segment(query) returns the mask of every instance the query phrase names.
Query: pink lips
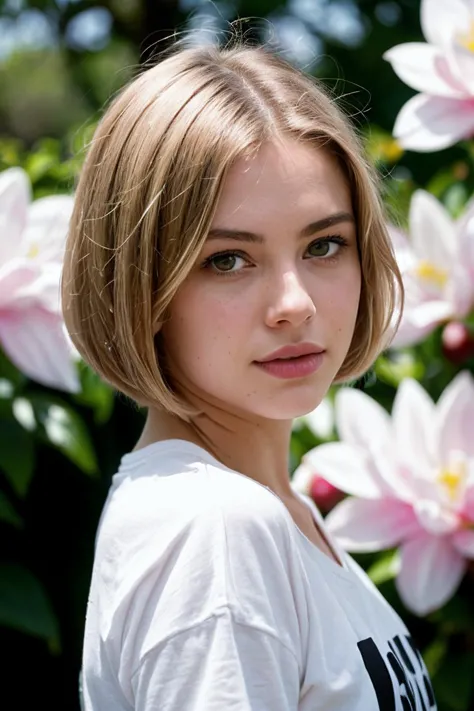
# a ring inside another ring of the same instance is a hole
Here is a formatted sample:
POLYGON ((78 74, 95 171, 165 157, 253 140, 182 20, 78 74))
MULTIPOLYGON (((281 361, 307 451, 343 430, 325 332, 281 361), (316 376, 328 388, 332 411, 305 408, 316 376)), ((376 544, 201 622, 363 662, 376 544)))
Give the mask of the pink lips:
POLYGON ((302 344, 289 345, 275 351, 259 361, 255 361, 256 365, 275 377, 286 379, 293 378, 301 378, 312 374, 318 370, 323 361, 325 350, 315 344, 309 343, 300 343, 302 344))

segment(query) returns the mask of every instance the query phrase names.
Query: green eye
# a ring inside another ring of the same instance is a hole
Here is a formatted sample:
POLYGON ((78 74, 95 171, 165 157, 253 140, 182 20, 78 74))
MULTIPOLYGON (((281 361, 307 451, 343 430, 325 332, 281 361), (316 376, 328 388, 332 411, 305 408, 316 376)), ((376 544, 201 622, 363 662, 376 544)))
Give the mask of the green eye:
POLYGON ((235 268, 236 264, 237 256, 232 254, 225 254, 214 257, 212 260, 212 266, 218 271, 226 272, 231 271, 235 268))
POLYGON ((321 240, 314 243, 308 248, 311 255, 320 257, 327 256, 330 250, 330 242, 321 240))

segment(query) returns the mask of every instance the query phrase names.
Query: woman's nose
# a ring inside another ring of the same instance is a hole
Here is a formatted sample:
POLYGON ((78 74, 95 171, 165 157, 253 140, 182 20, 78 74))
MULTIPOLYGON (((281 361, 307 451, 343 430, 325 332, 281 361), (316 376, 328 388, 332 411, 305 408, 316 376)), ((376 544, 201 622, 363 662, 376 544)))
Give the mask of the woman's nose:
POLYGON ((295 326, 299 325, 313 317, 316 312, 316 307, 310 295, 296 272, 292 270, 284 273, 278 283, 270 286, 272 297, 267 309, 267 325, 274 327, 284 322, 288 322, 295 326))

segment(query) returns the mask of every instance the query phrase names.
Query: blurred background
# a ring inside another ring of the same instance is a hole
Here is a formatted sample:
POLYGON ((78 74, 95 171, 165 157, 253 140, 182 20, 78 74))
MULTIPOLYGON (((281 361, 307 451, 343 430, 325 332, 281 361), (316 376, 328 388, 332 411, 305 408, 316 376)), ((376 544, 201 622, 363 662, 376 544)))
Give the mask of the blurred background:
MULTIPOLYGON (((397 44, 424 41, 420 21, 420 0, 0 0, 0 171, 20 166, 30 179, 33 198, 72 193, 85 146, 107 100, 165 45, 173 34, 193 30, 196 43, 225 37, 230 23, 238 20, 244 36, 273 45, 289 60, 326 82, 363 135, 366 149, 382 173, 387 209, 401 227, 407 227, 409 202, 415 189, 424 188, 439 199, 454 219, 460 215, 473 190, 471 143, 467 140, 434 152, 407 151, 392 137, 396 115, 415 92, 400 80, 383 54, 397 44)), ((45 704, 50 711, 76 711, 79 707, 77 689, 85 611, 96 527, 107 490, 121 455, 136 444, 144 414, 97 379, 83 364, 78 364, 81 392, 68 393, 31 380, 2 353, 0 359, 0 627, 2 708, 29 709, 45 704)), ((369 553, 358 557, 410 626, 433 674, 441 711, 473 710, 473 613, 469 609, 470 587, 430 617, 410 613, 396 594, 390 562, 369 553)), ((389 411, 401 379, 406 375, 419 379, 436 399, 465 362, 443 356, 439 331, 393 364, 385 360, 356 386, 372 395, 389 411)), ((291 456, 294 469, 306 451, 336 435, 301 421, 295 430, 291 456)), ((329 510, 333 504, 324 485, 311 489, 316 500, 321 493, 329 510)))

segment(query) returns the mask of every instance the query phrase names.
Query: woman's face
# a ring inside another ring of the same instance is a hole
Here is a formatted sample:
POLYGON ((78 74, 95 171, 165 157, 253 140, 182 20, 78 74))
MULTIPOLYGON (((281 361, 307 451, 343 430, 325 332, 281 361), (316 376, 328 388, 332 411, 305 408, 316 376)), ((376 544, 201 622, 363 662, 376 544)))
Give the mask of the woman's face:
POLYGON ((171 303, 170 318, 163 327, 164 342, 173 379, 183 393, 191 392, 200 399, 219 403, 224 409, 271 419, 290 419, 312 411, 321 401, 342 365, 351 342, 358 310, 361 282, 356 230, 348 184, 335 159, 327 152, 289 140, 278 144, 265 144, 254 157, 237 161, 230 171, 205 245, 192 271, 171 303), (300 345, 314 353, 289 360, 273 357, 263 365, 263 361, 283 347, 300 345))

